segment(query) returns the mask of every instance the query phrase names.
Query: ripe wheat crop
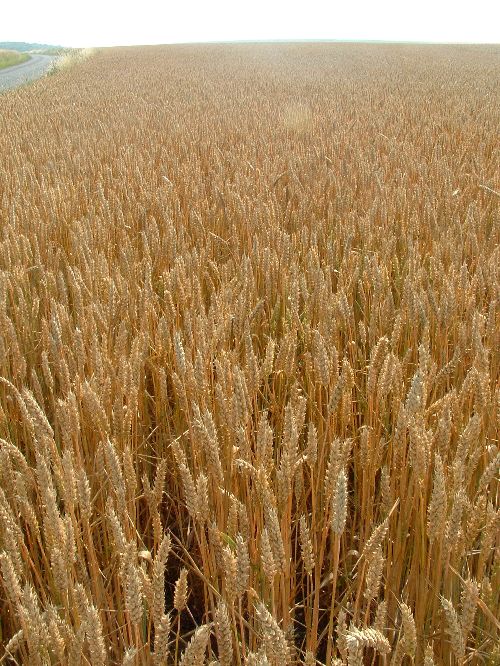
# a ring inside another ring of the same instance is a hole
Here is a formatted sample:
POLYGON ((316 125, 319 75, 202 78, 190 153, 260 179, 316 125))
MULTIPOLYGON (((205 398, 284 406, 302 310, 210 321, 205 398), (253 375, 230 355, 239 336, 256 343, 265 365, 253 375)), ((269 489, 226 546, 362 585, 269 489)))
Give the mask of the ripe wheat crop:
POLYGON ((185 46, 102 50, 44 80, 0 98, 0 664, 233 666, 499 664, 500 559, 499 554, 500 269, 499 47, 310 44, 185 46))

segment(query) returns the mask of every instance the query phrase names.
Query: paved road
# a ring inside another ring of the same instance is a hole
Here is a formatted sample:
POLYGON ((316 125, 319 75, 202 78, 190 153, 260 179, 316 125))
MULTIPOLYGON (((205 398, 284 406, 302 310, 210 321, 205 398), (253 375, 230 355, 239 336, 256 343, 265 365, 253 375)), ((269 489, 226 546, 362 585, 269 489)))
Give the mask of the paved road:
POLYGON ((33 54, 29 60, 20 64, 0 70, 0 92, 7 89, 16 87, 37 78, 43 75, 48 69, 54 57, 52 56, 33 54))

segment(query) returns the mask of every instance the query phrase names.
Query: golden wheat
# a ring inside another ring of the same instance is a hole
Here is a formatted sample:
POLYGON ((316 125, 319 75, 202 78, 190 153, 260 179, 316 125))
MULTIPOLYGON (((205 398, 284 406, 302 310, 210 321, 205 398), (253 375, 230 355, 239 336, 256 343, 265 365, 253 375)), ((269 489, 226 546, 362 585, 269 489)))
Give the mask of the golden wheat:
POLYGON ((0 661, 22 664, 250 665, 496 663, 500 604, 499 512, 500 298, 500 164, 498 148, 498 47, 317 44, 261 44, 102 49, 36 83, 0 98, 0 661))

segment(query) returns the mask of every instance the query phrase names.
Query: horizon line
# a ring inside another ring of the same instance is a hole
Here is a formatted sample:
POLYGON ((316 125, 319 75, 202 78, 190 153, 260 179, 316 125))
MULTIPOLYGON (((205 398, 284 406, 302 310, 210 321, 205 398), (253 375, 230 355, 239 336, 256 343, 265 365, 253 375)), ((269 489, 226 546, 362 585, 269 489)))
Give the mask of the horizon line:
POLYGON ((375 44, 420 45, 467 46, 500 46, 500 42, 462 41, 413 40, 383 39, 328 38, 278 38, 276 39, 230 39, 195 41, 181 41, 126 44, 128 43, 104 44, 88 44, 84 46, 72 46, 57 44, 50 44, 40 41, 14 40, 2 39, 0 42, 11 44, 34 44, 56 48, 122 48, 131 47, 164 46, 205 45, 230 44, 267 44, 320 43, 375 44))

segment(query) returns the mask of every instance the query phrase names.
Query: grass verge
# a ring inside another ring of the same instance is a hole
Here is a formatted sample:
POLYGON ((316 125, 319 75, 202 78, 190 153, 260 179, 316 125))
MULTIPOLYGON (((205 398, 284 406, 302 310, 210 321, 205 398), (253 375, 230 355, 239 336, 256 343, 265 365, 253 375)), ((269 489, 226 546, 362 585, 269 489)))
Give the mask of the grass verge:
POLYGON ((20 53, 13 51, 4 50, 0 50, 0 70, 4 69, 11 66, 20 64, 30 59, 30 57, 28 54, 20 53))
POLYGON ((79 63, 83 62, 93 54, 95 53, 95 49, 89 48, 84 49, 66 49, 60 53, 58 57, 54 60, 48 72, 50 74, 70 68, 79 63))

